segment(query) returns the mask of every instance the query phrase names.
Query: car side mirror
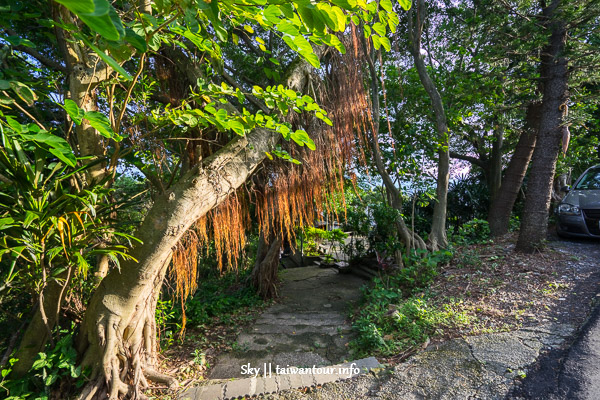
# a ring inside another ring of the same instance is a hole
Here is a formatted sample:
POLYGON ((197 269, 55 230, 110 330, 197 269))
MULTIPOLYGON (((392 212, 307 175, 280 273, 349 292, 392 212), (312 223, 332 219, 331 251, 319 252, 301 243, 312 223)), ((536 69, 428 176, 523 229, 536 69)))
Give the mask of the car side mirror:
POLYGON ((564 185, 561 189, 561 191, 566 193, 570 192, 571 188, 571 186, 567 185, 565 187, 564 185))

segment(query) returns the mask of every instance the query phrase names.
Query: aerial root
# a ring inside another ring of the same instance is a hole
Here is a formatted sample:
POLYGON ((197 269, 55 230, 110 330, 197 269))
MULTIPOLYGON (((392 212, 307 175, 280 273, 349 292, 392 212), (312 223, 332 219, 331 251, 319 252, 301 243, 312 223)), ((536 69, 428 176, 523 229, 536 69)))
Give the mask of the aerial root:
POLYGON ((149 367, 143 367, 142 369, 145 376, 148 379, 158 383, 162 383, 167 384, 170 390, 174 390, 178 388, 179 384, 177 380, 173 377, 159 372, 149 367))

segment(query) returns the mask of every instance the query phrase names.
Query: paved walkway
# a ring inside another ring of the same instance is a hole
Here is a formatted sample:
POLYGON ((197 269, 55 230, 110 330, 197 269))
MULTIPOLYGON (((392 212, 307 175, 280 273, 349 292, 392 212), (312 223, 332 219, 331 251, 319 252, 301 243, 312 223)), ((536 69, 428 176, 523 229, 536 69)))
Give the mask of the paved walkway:
POLYGON ((347 320, 348 308, 360 299, 359 288, 367 281, 352 275, 340 274, 334 269, 323 269, 316 267, 306 267, 285 270, 281 272, 282 285, 281 290, 282 298, 280 302, 267 309, 251 327, 239 336, 232 352, 220 356, 210 374, 210 379, 224 379, 248 377, 248 368, 264 368, 265 364, 271 364, 273 369, 277 366, 283 368, 289 366, 321 366, 338 364, 350 359, 347 344, 351 338, 351 327, 347 320))
POLYGON ((280 273, 282 297, 279 302, 266 310, 253 325, 239 335, 232 351, 219 356, 210 374, 210 381, 205 385, 192 388, 182 394, 181 399, 202 400, 235 398, 317 386, 357 376, 380 366, 376 359, 371 358, 348 362, 351 357, 348 344, 352 337, 351 327, 347 319, 348 311, 361 297, 359 289, 367 281, 351 274, 339 274, 336 269, 312 266, 284 270, 280 273))

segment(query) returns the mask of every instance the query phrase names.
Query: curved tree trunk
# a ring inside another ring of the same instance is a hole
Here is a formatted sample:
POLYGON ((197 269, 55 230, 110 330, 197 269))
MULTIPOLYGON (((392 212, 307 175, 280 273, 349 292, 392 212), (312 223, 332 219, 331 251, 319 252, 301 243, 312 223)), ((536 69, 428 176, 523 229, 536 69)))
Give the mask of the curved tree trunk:
POLYGON ((134 247, 130 254, 135 260, 123 262, 120 269, 113 269, 100 284, 89 304, 78 340, 78 352, 83 355, 82 366, 92 366, 92 380, 80 398, 93 398, 95 392, 101 397, 108 391, 110 399, 115 399, 145 383, 144 374, 151 379, 174 384, 172 380, 155 372, 153 362, 156 351, 156 335, 154 323, 154 312, 157 296, 172 254, 172 250, 186 230, 199 218, 218 205, 243 183, 265 157, 265 152, 270 150, 278 136, 275 132, 263 129, 258 129, 244 137, 236 138, 221 150, 205 160, 203 164, 192 169, 167 193, 158 197, 139 230, 137 235, 144 243, 134 247))
POLYGON ((551 5, 543 10, 544 15, 551 22, 549 27, 551 33, 548 44, 542 53, 541 76, 544 87, 542 105, 542 114, 539 133, 534 151, 524 210, 523 220, 517 245, 517 250, 527 252, 535 251, 546 237, 548 219, 556 162, 561 148, 562 130, 566 108, 566 104, 569 98, 568 89, 568 70, 566 57, 562 54, 567 40, 567 31, 564 21, 555 19, 560 0, 554 0, 551 5))
POLYGON ((531 103, 528 108, 527 113, 527 127, 520 137, 505 173, 504 179, 496 196, 493 200, 488 215, 488 220, 490 228, 490 232, 492 236, 498 236, 508 233, 510 222, 510 217, 528 167, 535 145, 540 119, 541 103, 531 103))
MULTIPOLYGON (((201 217, 217 206, 246 181, 281 137, 277 132, 259 128, 243 137, 238 137, 185 173, 169 191, 158 196, 139 229, 137 236, 143 243, 134 247, 130 254, 135 259, 122 263, 120 269, 112 269, 101 283, 92 297, 83 322, 77 346, 82 360, 81 365, 92 367, 92 379, 81 394, 80 399, 105 398, 107 392, 110 399, 117 399, 120 394, 133 393, 139 398, 138 387, 144 386, 147 378, 174 386, 176 381, 157 372, 153 363, 157 349, 154 316, 158 293, 174 248, 188 228, 201 217)), ((287 86, 298 91, 304 90, 312 67, 305 60, 294 64, 286 78, 287 86)), ((315 52, 318 56, 322 53, 319 47, 315 52)))
POLYGON ((275 237, 275 235, 270 235, 268 243, 264 236, 264 233, 261 233, 260 238, 255 265, 251 277, 252 284, 256 289, 259 295, 264 299, 272 299, 278 296, 277 288, 279 264, 279 256, 282 243, 281 237, 275 237))
POLYGON ((416 5, 416 11, 412 8, 409 12, 409 26, 410 50, 421 82, 432 102, 434 111, 436 127, 439 141, 436 196, 431 231, 428 240, 429 247, 434 251, 447 246, 446 226, 447 206, 447 199, 449 180, 449 164, 450 160, 449 145, 449 132, 446 115, 441 96, 427 70, 421 51, 421 39, 426 10, 424 0, 417 0, 416 5))

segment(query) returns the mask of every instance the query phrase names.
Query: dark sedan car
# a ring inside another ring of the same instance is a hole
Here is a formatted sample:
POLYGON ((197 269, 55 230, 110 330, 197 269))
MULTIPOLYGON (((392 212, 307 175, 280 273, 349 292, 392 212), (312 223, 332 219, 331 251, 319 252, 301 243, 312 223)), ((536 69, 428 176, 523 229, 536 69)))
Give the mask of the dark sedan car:
POLYGON ((596 165, 588 169, 582 174, 556 209, 556 213, 558 218, 557 231, 560 236, 591 237, 600 238, 600 165, 596 165))

